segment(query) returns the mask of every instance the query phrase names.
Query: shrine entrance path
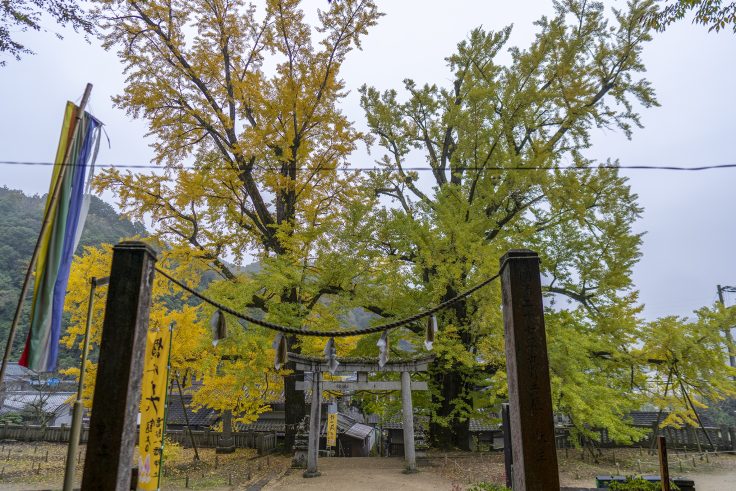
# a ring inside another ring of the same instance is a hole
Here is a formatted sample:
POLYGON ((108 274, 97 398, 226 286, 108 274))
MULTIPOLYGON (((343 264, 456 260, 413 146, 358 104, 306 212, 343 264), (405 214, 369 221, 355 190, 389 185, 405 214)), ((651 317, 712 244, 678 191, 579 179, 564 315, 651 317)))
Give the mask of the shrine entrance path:
POLYGON ((302 477, 303 469, 290 469, 283 477, 264 486, 263 491, 282 491, 298 489, 302 491, 349 490, 411 490, 422 491, 441 490, 446 491, 452 489, 452 482, 441 476, 431 468, 420 468, 420 472, 413 474, 403 474, 404 464, 403 458, 358 457, 352 458, 321 458, 319 460, 319 471, 323 474, 319 477, 307 479, 302 477))

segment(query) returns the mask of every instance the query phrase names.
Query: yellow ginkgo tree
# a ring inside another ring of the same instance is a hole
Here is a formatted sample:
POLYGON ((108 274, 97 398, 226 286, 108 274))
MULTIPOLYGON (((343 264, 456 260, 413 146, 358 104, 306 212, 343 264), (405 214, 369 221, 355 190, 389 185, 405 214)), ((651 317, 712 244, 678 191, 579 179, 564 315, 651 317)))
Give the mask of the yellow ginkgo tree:
MULTIPOLYGON (((254 290, 242 306, 261 310, 270 320, 299 325, 320 305, 322 297, 354 288, 357 267, 334 268, 335 235, 348 223, 340 216, 345 208, 373 202, 375 195, 363 195, 355 174, 342 171, 350 154, 364 138, 337 107, 347 90, 338 73, 343 62, 381 15, 372 0, 344 0, 325 4, 310 26, 299 0, 267 0, 262 11, 242 0, 157 0, 138 1, 98 0, 96 6, 105 48, 116 48, 127 75, 124 92, 113 100, 117 106, 148 122, 155 160, 165 172, 145 174, 107 170, 96 180, 97 189, 114 192, 128 216, 151 219, 155 236, 177 247, 185 247, 230 283, 237 283, 238 271, 225 263, 223 256, 238 264, 252 256, 273 272, 271 287, 254 290)), ((295 390, 296 376, 285 379, 286 449, 291 448, 293 429, 305 413, 304 394, 295 390)), ((289 350, 300 350, 296 337, 288 336, 289 350)))
POLYGON ((651 380, 645 389, 650 395, 651 402, 669 414, 659 422, 661 427, 672 426, 679 428, 687 425, 695 427, 703 426, 700 414, 711 404, 736 396, 736 370, 728 365, 724 342, 719 327, 726 317, 732 319, 736 310, 730 312, 719 305, 712 309, 704 308, 697 311, 695 320, 672 316, 661 318, 647 324, 643 329, 642 336, 643 346, 637 354, 641 356, 651 380))
MULTIPOLYGON (((233 411, 234 421, 251 422, 281 393, 281 377, 273 368, 273 350, 265 347, 265 334, 259 329, 245 327, 229 319, 228 338, 214 345, 209 319, 212 309, 200 302, 194 302, 189 295, 174 287, 164 278, 157 275, 153 286, 149 328, 173 328, 170 378, 172 383, 178 383, 193 395, 193 408, 207 407, 219 411, 233 411)), ((62 341, 68 348, 81 347, 84 335, 90 278, 102 278, 109 274, 112 256, 112 246, 86 247, 84 253, 76 258, 72 268, 65 308, 70 317, 69 326, 62 341)), ((107 287, 100 287, 96 293, 90 333, 90 349, 93 354, 87 362, 84 395, 85 406, 91 407, 96 371, 95 350, 100 344, 107 287)), ((195 286, 201 282, 202 265, 194 261, 183 261, 173 249, 161 252, 158 264, 170 274, 186 278, 189 286, 195 286)), ((70 368, 65 373, 78 376, 79 368, 70 368)))

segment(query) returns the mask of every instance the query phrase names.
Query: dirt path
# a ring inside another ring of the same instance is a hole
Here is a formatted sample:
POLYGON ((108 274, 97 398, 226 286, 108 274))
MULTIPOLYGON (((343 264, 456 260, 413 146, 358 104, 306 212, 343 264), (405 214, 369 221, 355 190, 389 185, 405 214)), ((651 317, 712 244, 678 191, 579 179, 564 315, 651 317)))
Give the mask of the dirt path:
POLYGON ((694 474, 688 475, 688 478, 693 479, 695 483, 695 487, 697 491, 719 491, 736 490, 736 470, 732 470, 723 474, 694 474))
POLYGON ((404 464, 403 459, 397 458, 356 458, 352 459, 340 458, 320 458, 319 463, 320 477, 308 479, 302 478, 302 469, 291 469, 282 478, 270 483, 264 487, 262 491, 281 491, 298 489, 302 491, 325 491, 331 489, 342 489, 358 491, 365 490, 403 490, 430 491, 435 490, 450 491, 453 487, 453 483, 435 472, 430 468, 423 468, 416 474, 403 474, 404 464))

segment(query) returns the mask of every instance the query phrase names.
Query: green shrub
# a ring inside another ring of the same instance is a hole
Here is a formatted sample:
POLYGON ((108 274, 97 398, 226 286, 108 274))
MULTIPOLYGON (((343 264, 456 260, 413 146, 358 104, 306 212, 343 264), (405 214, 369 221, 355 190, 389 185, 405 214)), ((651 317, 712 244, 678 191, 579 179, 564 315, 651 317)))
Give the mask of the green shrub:
MULTIPOLYGON (((627 477, 626 482, 614 482, 610 484, 609 489, 613 491, 661 491, 662 488, 660 483, 655 483, 647 481, 639 477, 627 477)), ((673 484, 671 484, 671 490, 676 491, 680 489, 673 484)))
POLYGON ((488 482, 479 482, 470 487, 467 491, 512 491, 505 486, 488 482))
POLYGON ((4 423, 13 424, 23 424, 23 418, 21 414, 17 413, 10 412, 3 414, 0 418, 0 424, 6 424, 4 423))

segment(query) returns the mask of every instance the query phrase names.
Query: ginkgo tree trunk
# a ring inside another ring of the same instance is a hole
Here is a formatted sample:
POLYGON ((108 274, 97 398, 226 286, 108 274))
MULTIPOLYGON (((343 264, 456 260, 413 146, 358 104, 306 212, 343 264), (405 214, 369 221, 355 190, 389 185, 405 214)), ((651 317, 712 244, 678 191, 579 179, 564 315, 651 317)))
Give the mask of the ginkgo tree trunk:
MULTIPOLYGON (((584 155, 594 128, 618 129, 629 135, 640 122, 634 107, 656 106, 652 87, 639 73, 644 71, 640 52, 650 37, 644 17, 651 10, 653 2, 634 0, 608 13, 600 2, 566 0, 555 3, 555 15, 537 20, 537 34, 527 49, 509 48, 510 61, 499 62, 512 28, 492 32, 476 28, 447 60, 452 82, 446 87, 406 80, 402 93, 363 86, 362 103, 371 131, 384 151, 381 171, 373 175, 374 188, 392 202, 374 216, 378 226, 376 247, 397 259, 397 270, 413 271, 412 285, 421 285, 426 304, 446 300, 497 272, 500 258, 510 248, 528 247, 540 253, 548 301, 547 323, 555 408, 569 416, 577 428, 603 427, 621 441, 636 437, 622 417, 639 402, 632 392, 627 358, 637 335, 637 296, 630 279, 631 268, 639 258, 640 236, 631 229, 641 210, 631 189, 615 169, 599 168, 584 155), (412 168, 429 166, 430 172, 417 173, 412 168), (595 356, 602 352, 616 354, 608 357, 595 356)), ((433 405, 431 432, 435 445, 466 448, 470 445, 469 419, 483 416, 482 405, 506 396, 500 294, 497 287, 483 290, 442 313, 435 348, 438 358, 431 373, 433 405)))
MULTIPOLYGON (((325 237, 334 232, 334 220, 345 203, 355 199, 354 175, 338 170, 363 138, 338 108, 345 86, 339 75, 340 65, 380 16, 372 0, 354 0, 326 3, 314 26, 308 24, 297 0, 267 0, 262 11, 242 0, 157 0, 137 1, 97 0, 95 15, 100 19, 106 48, 116 48, 127 75, 124 92, 113 100, 117 106, 148 122, 156 161, 163 171, 145 174, 108 170, 96 180, 97 189, 114 191, 128 215, 152 220, 157 235, 166 242, 189 248, 193 257, 206 261, 225 279, 235 282, 239 274, 222 259, 226 257, 239 264, 250 254, 281 272, 277 290, 265 287, 252 293, 243 307, 261 309, 271 320, 298 325, 318 305, 321 297, 341 287, 320 279, 319 257, 331 247, 325 237)), ((306 412, 303 393, 295 391, 296 376, 285 377, 286 419, 286 449, 290 450, 295 427, 306 412)), ((300 350, 295 338, 290 337, 289 350, 300 350)))

